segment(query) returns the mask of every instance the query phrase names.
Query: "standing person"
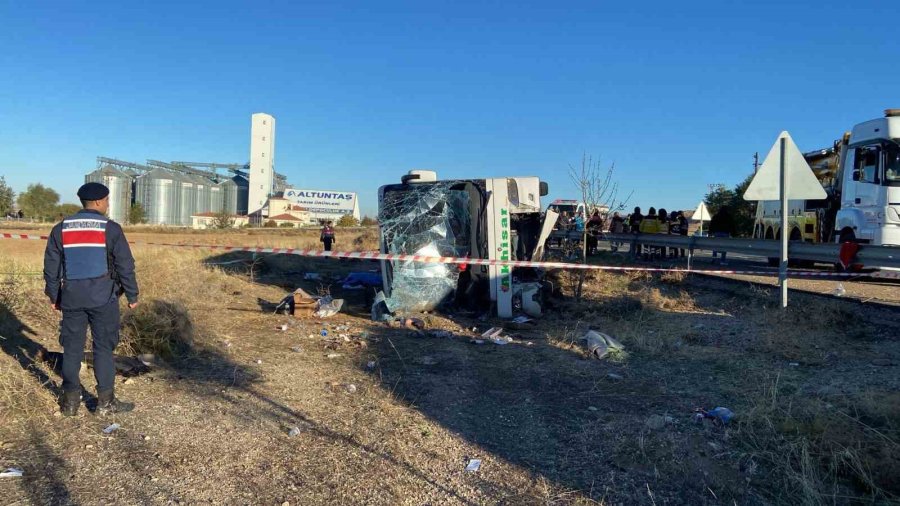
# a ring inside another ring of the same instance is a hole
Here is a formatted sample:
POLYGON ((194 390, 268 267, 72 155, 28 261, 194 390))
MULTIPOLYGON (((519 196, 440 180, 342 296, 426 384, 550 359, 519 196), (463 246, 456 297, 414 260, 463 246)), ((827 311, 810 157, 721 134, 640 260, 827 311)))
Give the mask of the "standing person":
MULTIPOLYGON (((619 212, 614 212, 613 216, 610 221, 610 232, 614 234, 621 234, 624 232, 625 224, 625 220, 620 216, 619 212)), ((617 252, 622 242, 615 241, 611 243, 611 248, 613 252, 617 252)))
MULTIPOLYGON (((665 208, 659 208, 659 210, 657 213, 657 219, 659 223, 659 229, 657 233, 664 234, 669 234, 669 217, 667 212, 665 208)), ((661 258, 664 259, 667 257, 668 249, 667 247, 663 247, 658 250, 661 252, 661 258)))
POLYGON ((630 228, 630 232, 635 233, 640 233, 640 224, 644 217, 641 213, 641 207, 635 207, 633 212, 630 216, 629 223, 630 228))
MULTIPOLYGON (((728 206, 723 204, 710 220, 709 231, 713 237, 730 237, 736 234, 735 225, 728 206)), ((726 261, 727 251, 713 251, 712 256, 715 262, 717 253, 721 253, 721 265, 727 265, 726 261)))
POLYGON ((325 251, 332 251, 332 244, 335 243, 335 233, 332 221, 327 221, 321 231, 320 240, 323 243, 325 251))
MULTIPOLYGON (((644 218, 641 212, 641 208, 636 206, 629 218, 629 228, 631 233, 638 234, 640 231, 640 225, 644 218)), ((640 255, 642 246, 635 241, 633 243, 632 257, 636 258, 640 255)))
MULTIPOLYGON (((569 221, 568 214, 564 211, 558 214, 556 229, 563 232, 568 232, 568 225, 569 221)), ((557 240, 557 247, 561 248, 564 240, 568 236, 559 236, 557 240)))
MULTIPOLYGON (((656 210, 654 207, 650 207, 646 216, 645 215, 640 223, 639 230, 641 234, 656 234, 659 230, 659 223, 656 214, 656 210)), ((645 260, 653 258, 655 251, 654 247, 648 246, 644 255, 645 260)))
POLYGON ((121 226, 105 216, 109 207, 109 190, 105 185, 91 182, 84 185, 76 192, 84 208, 55 226, 49 236, 45 252, 44 267, 45 292, 53 308, 62 312, 60 342, 63 347, 63 396, 60 403, 62 413, 67 416, 76 416, 80 403, 82 390, 79 375, 84 354, 87 326, 91 327, 94 375, 97 382, 98 404, 96 414, 128 412, 134 408, 134 404, 120 401, 115 397, 113 352, 119 341, 120 314, 118 298, 124 292, 130 309, 138 304, 138 286, 136 281, 134 260, 121 226))
POLYGON ((599 210, 595 210, 592 214, 586 225, 589 234, 588 239, 588 253, 592 255, 597 253, 598 237, 602 232, 604 224, 604 220, 600 214, 599 210))
MULTIPOLYGON (((676 211, 671 211, 669 218, 669 233, 673 235, 686 235, 686 230, 682 234, 682 227, 687 225, 682 221, 683 213, 676 211)), ((684 257, 684 249, 672 248, 670 255, 673 258, 684 257)))

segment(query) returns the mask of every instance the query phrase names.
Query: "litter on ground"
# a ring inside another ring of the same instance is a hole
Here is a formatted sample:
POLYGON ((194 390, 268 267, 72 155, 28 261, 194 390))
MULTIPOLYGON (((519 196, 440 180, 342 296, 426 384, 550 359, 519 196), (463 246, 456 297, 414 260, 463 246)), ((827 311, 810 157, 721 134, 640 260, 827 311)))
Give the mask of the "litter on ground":
POLYGON ((0 473, 0 478, 4 478, 23 477, 23 470, 19 468, 11 467, 0 473))
POLYGON ((602 359, 612 350, 624 350, 624 346, 618 341, 605 333, 590 330, 580 339, 585 341, 588 351, 598 359, 602 359))

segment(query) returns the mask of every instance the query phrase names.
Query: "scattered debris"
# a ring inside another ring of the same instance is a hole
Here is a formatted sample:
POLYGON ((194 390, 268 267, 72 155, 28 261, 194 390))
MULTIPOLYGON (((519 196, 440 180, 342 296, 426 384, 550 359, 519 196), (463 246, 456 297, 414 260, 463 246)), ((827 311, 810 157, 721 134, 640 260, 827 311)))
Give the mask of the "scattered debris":
POLYGON ((402 326, 409 329, 424 330, 426 327, 425 321, 419 318, 406 318, 402 320, 402 326))
POLYGON ((879 366, 889 366, 894 365, 894 363, 891 359, 885 358, 876 358, 871 361, 872 365, 879 366))
POLYGON ((711 419, 718 423, 726 425, 733 419, 735 415, 730 409, 723 407, 717 407, 708 411, 701 408, 696 408, 695 413, 693 418, 695 422, 700 423, 704 419, 711 419))
POLYGON ((102 432, 105 434, 110 434, 114 432, 120 428, 121 426, 117 423, 113 423, 105 428, 102 432))
POLYGON ((366 365, 367 369, 374 369, 376 366, 376 361, 368 361, 366 365))
POLYGON ((443 330, 435 330, 437 331, 433 331, 430 333, 433 337, 440 338, 451 338, 453 337, 453 333, 449 331, 443 330))
POLYGON ((585 341, 589 352, 597 358, 600 359, 604 358, 611 350, 618 351, 624 350, 624 346, 619 341, 605 333, 598 332, 590 329, 581 339, 585 341))
POLYGON ((356 385, 351 383, 352 384, 349 384, 345 385, 345 390, 349 393, 354 393, 358 390, 357 389, 356 385))
POLYGON ((791 362, 787 365, 790 367, 799 367, 800 364, 797 362, 791 362))
POLYGON ((291 313, 296 317, 310 317, 317 309, 318 302, 317 298, 309 294, 300 288, 297 288, 289 298, 289 304, 291 304, 291 313))
POLYGON ((384 322, 385 321, 391 321, 392 319, 391 315, 386 303, 386 298, 383 292, 379 291, 376 295, 371 310, 371 317, 372 321, 384 322))
POLYGON ((148 367, 153 367, 157 365, 156 360, 156 356, 151 353, 143 353, 145 354, 140 354, 136 357, 141 363, 148 367))
POLYGON ((288 434, 290 437, 294 437, 300 434, 301 430, 298 426, 294 426, 289 429, 288 434))
POLYGON ((620 381, 624 379, 621 375, 614 373, 609 373, 608 375, 607 373, 607 378, 613 381, 620 381))
POLYGON ((342 354, 336 353, 330 353, 326 355, 326 358, 331 359, 333 359, 338 358, 342 356, 342 354))
POLYGON ((588 409, 589 411, 596 412, 600 409, 594 406, 589 406, 588 409))
POLYGON ((323 337, 327 337, 328 333, 326 329, 323 328, 320 333, 321 336, 323 337))
POLYGON ((374 272, 352 272, 342 282, 342 288, 346 290, 355 290, 364 289, 368 287, 378 287, 382 286, 382 277, 380 273, 374 272))
POLYGON ((486 331, 481 334, 481 337, 488 339, 493 339, 500 336, 504 330, 499 327, 492 327, 486 331))
POLYGON ((846 295, 846 291, 842 283, 838 282, 835 289, 831 292, 832 295, 838 297, 842 297, 846 295))
POLYGON ((302 353, 303 351, 301 346, 297 345, 298 346, 293 346, 291 349, 292 352, 298 353, 302 353))
POLYGON ((0 473, 0 478, 8 478, 23 477, 23 470, 19 468, 13 467, 9 467, 4 471, 0 473))
POLYGON ((343 299, 332 299, 330 296, 319 299, 316 311, 315 311, 314 315, 319 318, 328 318, 341 311, 344 301, 343 299))
POLYGON ((471 341, 472 343, 477 344, 479 345, 484 344, 485 341, 480 339, 475 339, 471 341))
POLYGON ((509 327, 515 330, 524 330, 528 329, 533 328, 534 324, 534 320, 525 316, 518 316, 509 322, 509 327))
POLYGON ((322 276, 318 273, 312 272, 307 272, 306 274, 305 272, 303 279, 307 281, 320 281, 322 280, 322 276))
POLYGON ((466 466, 465 471, 471 473, 477 472, 480 468, 482 463, 482 459, 470 459, 466 466))
POLYGON ((261 359, 257 359, 256 362, 257 365, 261 365, 262 364, 262 360, 261 359))
POLYGON ((438 363, 438 360, 437 360, 433 357, 429 355, 425 355, 418 359, 418 363, 425 365, 434 365, 438 363))
POLYGON ((283 324, 276 327, 276 330, 285 331, 289 330, 288 329, 288 325, 287 324, 283 324))

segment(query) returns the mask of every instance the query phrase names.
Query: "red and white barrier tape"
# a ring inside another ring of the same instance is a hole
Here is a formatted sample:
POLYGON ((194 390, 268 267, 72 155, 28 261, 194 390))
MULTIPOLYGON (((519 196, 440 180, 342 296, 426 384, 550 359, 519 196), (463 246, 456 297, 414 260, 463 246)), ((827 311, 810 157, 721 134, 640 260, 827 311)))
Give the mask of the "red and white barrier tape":
MULTIPOLYGON (((715 274, 777 276, 778 271, 683 269, 671 268, 614 266, 557 262, 509 261, 497 260, 400 254, 388 254, 376 252, 352 252, 326 251, 307 249, 254 247, 242 246, 186 244, 128 241, 132 244, 152 246, 216 250, 230 252, 245 252, 294 255, 306 257, 395 261, 407 261, 423 263, 455 264, 465 266, 474 265, 489 266, 536 267, 550 269, 591 270, 621 272, 687 272, 699 274, 715 274)), ((892 279, 900 279, 900 272, 880 271, 865 274, 806 271, 788 271, 788 277, 800 277, 847 278, 863 276, 892 279)), ((21 239, 46 240, 47 236, 2 233, 0 239, 21 239)))
POLYGON ((0 233, 0 239, 15 239, 38 240, 44 240, 48 239, 48 236, 38 235, 17 234, 5 233, 0 233))

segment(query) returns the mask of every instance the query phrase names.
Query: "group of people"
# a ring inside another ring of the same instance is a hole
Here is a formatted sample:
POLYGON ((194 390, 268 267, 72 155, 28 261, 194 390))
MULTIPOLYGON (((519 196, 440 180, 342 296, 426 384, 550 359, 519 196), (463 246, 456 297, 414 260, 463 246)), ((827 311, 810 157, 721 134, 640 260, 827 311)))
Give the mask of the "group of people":
MULTIPOLYGON (((653 234, 666 234, 687 236, 689 231, 689 222, 683 211, 668 211, 663 208, 650 207, 644 215, 640 207, 635 207, 632 213, 623 217, 618 211, 605 218, 598 209, 594 211, 586 221, 583 212, 567 213, 560 213, 556 229, 580 232, 587 232, 587 247, 589 255, 596 254, 599 236, 604 232, 615 234, 630 233, 653 234)), ((710 237, 730 237, 735 235, 735 225, 728 206, 721 206, 713 216, 708 229, 710 237)), ((669 248, 644 245, 639 246, 632 251, 633 256, 650 260, 685 257, 686 253, 683 248, 669 248)), ((621 248, 621 243, 613 241, 610 246, 614 253, 621 248)), ((721 254, 721 263, 725 261, 726 252, 714 252, 713 257, 721 254)), ((563 239, 559 238, 560 245, 563 239)))
MULTIPOLYGON (((658 210, 653 207, 649 208, 645 216, 640 207, 635 207, 633 213, 627 217, 628 229, 631 233, 654 234, 688 235, 689 224, 687 219, 682 211, 667 212, 663 207, 658 210)), ((635 248, 633 252, 635 256, 641 255, 646 259, 676 258, 685 256, 685 249, 648 246, 635 248)))

